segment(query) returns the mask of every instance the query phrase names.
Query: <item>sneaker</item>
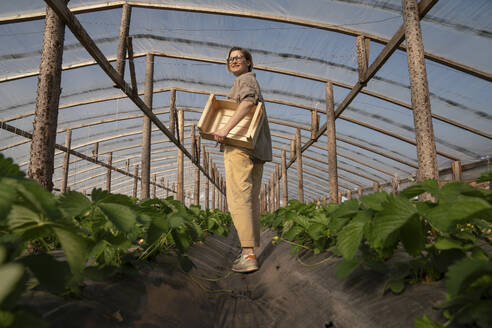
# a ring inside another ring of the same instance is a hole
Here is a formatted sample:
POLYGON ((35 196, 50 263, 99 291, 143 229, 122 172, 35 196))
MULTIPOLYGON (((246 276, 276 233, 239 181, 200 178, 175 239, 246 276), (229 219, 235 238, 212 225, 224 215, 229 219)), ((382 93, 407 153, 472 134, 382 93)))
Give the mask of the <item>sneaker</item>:
POLYGON ((258 266, 256 258, 257 257, 253 254, 246 254, 241 256, 233 262, 232 271, 236 272, 245 273, 252 272, 258 270, 258 266))

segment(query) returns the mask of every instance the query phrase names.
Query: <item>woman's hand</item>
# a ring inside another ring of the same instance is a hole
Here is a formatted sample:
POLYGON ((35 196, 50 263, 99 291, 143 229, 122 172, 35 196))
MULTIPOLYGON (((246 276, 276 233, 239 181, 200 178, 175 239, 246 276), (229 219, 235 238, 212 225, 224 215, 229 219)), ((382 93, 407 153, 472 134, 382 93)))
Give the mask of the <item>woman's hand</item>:
POLYGON ((222 128, 217 130, 217 131, 211 133, 214 135, 214 140, 222 143, 225 139, 229 132, 225 127, 222 128))

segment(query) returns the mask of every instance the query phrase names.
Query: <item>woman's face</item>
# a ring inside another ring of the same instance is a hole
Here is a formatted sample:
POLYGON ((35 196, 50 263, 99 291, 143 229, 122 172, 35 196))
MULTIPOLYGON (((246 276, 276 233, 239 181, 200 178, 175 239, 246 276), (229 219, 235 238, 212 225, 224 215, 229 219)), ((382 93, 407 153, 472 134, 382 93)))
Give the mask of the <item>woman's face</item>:
POLYGON ((238 50, 235 50, 230 53, 228 60, 228 65, 229 69, 235 76, 239 76, 249 71, 249 68, 250 62, 246 60, 246 59, 242 53, 242 52, 238 50))

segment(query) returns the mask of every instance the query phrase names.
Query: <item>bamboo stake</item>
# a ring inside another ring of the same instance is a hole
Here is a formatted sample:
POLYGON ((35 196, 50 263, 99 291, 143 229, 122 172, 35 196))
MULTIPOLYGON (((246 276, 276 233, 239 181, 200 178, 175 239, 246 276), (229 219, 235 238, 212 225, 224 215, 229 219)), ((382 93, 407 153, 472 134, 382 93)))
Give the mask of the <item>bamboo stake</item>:
POLYGON ((287 174, 286 155, 286 151, 282 150, 281 156, 282 174, 282 192, 283 202, 283 206, 287 206, 288 200, 288 183, 287 174))
POLYGON ((301 133, 299 128, 297 129, 296 130, 296 148, 297 162, 296 167, 297 165, 298 185, 298 199, 302 204, 304 201, 303 180, 302 162, 301 141, 301 133))
POLYGON ((135 167, 134 172, 134 176, 133 193, 133 197, 136 198, 137 198, 138 179, 139 170, 139 166, 138 163, 135 167))
MULTIPOLYGON (((177 199, 184 203, 184 193, 183 189, 184 179, 184 171, 183 167, 184 161, 183 152, 178 148, 177 161, 178 168, 177 183, 177 199)), ((178 112, 178 140, 180 140, 181 144, 184 145, 183 139, 184 135, 184 114, 183 109, 180 108, 178 112)))
POLYGON ((109 192, 111 192, 111 177, 112 169, 111 171, 112 163, 112 153, 111 151, 108 155, 108 165, 106 177, 106 190, 109 192))
POLYGON ((335 115, 334 110, 334 106, 333 87, 331 83, 327 83, 325 86, 326 100, 326 132, 328 140, 328 159, 329 181, 330 186, 329 191, 330 202, 335 203, 339 199, 338 194, 338 178, 337 159, 336 138, 335 115))
MULTIPOLYGON (((151 122, 149 117, 145 116, 143 117, 142 138, 142 145, 141 166, 142 170, 141 173, 141 199, 150 198, 150 176, 151 154, 151 122)), ((153 87, 154 65, 154 57, 151 53, 146 56, 146 74, 144 96, 145 105, 152 111, 153 105, 153 87)))

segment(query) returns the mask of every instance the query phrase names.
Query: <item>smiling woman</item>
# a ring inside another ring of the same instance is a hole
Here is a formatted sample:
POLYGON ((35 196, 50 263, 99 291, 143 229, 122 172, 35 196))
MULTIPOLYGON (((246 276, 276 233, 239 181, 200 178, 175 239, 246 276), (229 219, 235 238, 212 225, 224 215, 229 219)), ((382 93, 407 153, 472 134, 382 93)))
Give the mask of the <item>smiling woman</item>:
MULTIPOLYGON (((226 178, 226 193, 227 201, 240 241, 242 250, 240 255, 233 265, 232 270, 238 272, 251 272, 259 269, 253 247, 259 247, 260 225, 260 217, 259 198, 264 162, 272 160, 272 149, 270 132, 266 112, 260 128, 258 140, 253 150, 224 144, 224 159, 226 178)), ((249 112, 259 101, 263 102, 263 98, 255 75, 252 71, 253 65, 252 57, 249 51, 238 47, 234 47, 229 50, 227 61, 227 69, 236 76, 233 86, 227 95, 228 100, 236 101, 239 105, 232 117, 227 121, 225 125, 213 133, 216 141, 222 142, 229 133, 249 112)))

